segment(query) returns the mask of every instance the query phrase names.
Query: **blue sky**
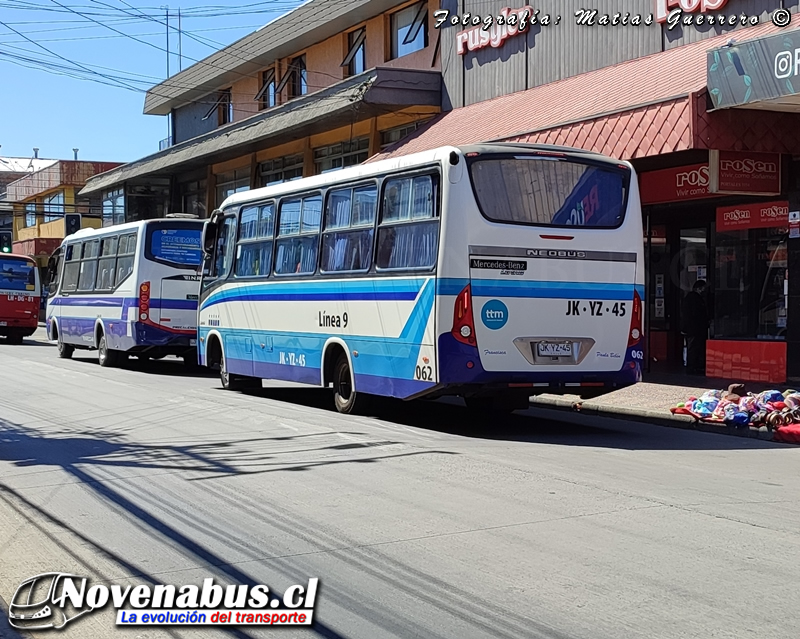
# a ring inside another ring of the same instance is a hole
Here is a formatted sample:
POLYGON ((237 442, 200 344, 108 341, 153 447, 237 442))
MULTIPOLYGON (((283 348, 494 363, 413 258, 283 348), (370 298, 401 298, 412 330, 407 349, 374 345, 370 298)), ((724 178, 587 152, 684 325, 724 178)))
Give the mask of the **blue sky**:
POLYGON ((131 161, 157 151, 159 141, 169 136, 167 117, 143 115, 144 90, 166 78, 167 62, 166 7, 169 2, 170 26, 170 75, 179 71, 177 13, 181 10, 183 68, 257 29, 298 4, 301 0, 273 0, 264 2, 241 0, 166 0, 164 5, 136 0, 0 0, 0 121, 0 156, 32 157, 34 147, 39 147, 39 158, 73 159, 73 148, 79 148, 78 159, 98 161, 131 161))

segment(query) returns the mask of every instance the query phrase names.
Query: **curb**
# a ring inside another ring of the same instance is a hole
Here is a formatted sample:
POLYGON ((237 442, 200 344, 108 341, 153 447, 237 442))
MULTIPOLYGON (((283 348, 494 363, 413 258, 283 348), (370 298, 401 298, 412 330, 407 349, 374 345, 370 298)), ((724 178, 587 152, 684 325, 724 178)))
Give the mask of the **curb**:
POLYGON ((759 428, 751 427, 743 428, 725 424, 718 425, 706 422, 701 422, 688 415, 675 415, 662 411, 625 407, 594 405, 590 402, 575 402, 563 399, 553 398, 532 397, 529 404, 533 408, 540 409, 556 414, 569 415, 574 418, 582 416, 606 418, 629 421, 672 428, 678 428, 725 435, 757 439, 767 441, 773 441, 773 433, 764 426, 759 428))

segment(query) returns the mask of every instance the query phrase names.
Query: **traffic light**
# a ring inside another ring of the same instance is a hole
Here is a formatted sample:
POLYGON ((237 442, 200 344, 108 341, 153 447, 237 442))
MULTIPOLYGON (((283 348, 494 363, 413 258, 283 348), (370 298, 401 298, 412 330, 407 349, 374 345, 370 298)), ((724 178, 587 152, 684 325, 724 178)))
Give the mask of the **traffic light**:
POLYGON ((64 220, 65 218, 65 237, 70 235, 76 232, 81 229, 81 214, 66 214, 64 220))
POLYGON ((12 253, 12 242, 13 236, 12 231, 8 230, 9 231, 0 231, 0 252, 5 253, 12 253))

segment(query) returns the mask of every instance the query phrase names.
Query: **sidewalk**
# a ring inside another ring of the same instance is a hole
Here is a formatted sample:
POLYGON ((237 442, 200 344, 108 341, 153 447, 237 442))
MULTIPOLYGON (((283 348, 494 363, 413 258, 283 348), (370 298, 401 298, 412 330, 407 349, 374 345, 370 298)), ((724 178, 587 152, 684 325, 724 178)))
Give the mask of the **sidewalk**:
MULTIPOLYGON (((760 428, 739 428, 722 424, 699 422, 689 415, 673 415, 669 409, 685 401, 691 396, 698 397, 708 389, 725 389, 737 380, 725 380, 684 375, 648 374, 641 383, 591 399, 582 400, 578 395, 552 395, 544 394, 531 397, 531 407, 543 408, 583 415, 627 420, 676 428, 693 429, 703 431, 769 440, 773 440, 773 433, 764 426, 760 428)), ((744 382, 747 392, 757 393, 774 388, 782 391, 788 388, 798 388, 800 384, 789 382, 782 384, 772 384, 764 382, 744 382)))

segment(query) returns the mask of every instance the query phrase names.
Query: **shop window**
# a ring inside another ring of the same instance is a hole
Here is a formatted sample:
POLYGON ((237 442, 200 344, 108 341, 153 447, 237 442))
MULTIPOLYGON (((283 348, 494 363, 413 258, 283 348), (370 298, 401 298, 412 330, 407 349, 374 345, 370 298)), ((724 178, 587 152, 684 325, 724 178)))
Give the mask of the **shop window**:
POLYGON ((259 109, 266 109, 275 106, 277 103, 276 81, 274 68, 262 72, 262 84, 260 89, 254 99, 259 102, 259 109))
POLYGON ((398 58, 420 50, 428 46, 428 31, 427 2, 420 2, 395 13, 390 16, 391 26, 391 59, 398 58))
POLYGON ((204 179, 182 183, 180 186, 181 197, 183 212, 196 215, 200 218, 206 218, 206 212, 207 181, 204 179))
POLYGON ((321 272, 366 271, 371 266, 375 216, 377 205, 377 188, 374 184, 355 188, 340 189, 329 192, 326 210, 325 231, 323 235, 321 268, 321 272))
POLYGON ((713 338, 785 339, 787 320, 788 269, 787 256, 787 229, 779 227, 760 229, 732 230, 717 233, 715 237, 715 265, 713 338))
POLYGON ((216 175, 216 206, 220 207, 223 201, 232 194, 249 190, 250 186, 250 172, 249 167, 216 175))
POLYGON ((438 208, 436 202, 434 176, 424 174, 423 176, 395 178, 385 181, 381 211, 381 224, 379 228, 376 264, 378 269, 429 269, 435 265, 438 245, 438 208))
POLYGON ((403 139, 412 133, 424 123, 428 120, 423 120, 380 132, 381 151, 390 145, 395 143, 403 139))
POLYGON ((281 201, 276 252, 275 273, 280 275, 287 274, 312 274, 316 269, 318 241, 320 225, 322 199, 320 194, 308 197, 281 201))
POLYGON ((315 149, 314 153, 315 169, 317 174, 329 172, 362 163, 368 158, 369 140, 368 136, 350 141, 345 141, 332 145, 315 149))
POLYGON ((348 51, 344 60, 340 66, 346 67, 348 71, 348 75, 356 75, 366 71, 366 52, 365 48, 366 38, 366 27, 363 27, 347 34, 348 42, 348 51))
POLYGON ((103 226, 111 226, 116 224, 120 224, 125 222, 124 194, 122 188, 111 191, 105 192, 102 198, 102 210, 103 226))
POLYGON ((260 166, 261 186, 267 186, 303 178, 304 157, 302 153, 291 155, 262 162, 260 166))

